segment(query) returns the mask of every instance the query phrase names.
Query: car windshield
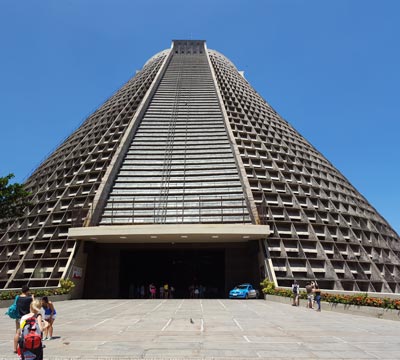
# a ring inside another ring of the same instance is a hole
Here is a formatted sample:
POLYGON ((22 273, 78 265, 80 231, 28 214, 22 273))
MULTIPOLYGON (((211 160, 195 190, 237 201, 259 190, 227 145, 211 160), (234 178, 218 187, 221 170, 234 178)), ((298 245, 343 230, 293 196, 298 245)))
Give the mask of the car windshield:
POLYGON ((235 288, 239 289, 246 289, 249 287, 246 285, 240 285, 235 288))

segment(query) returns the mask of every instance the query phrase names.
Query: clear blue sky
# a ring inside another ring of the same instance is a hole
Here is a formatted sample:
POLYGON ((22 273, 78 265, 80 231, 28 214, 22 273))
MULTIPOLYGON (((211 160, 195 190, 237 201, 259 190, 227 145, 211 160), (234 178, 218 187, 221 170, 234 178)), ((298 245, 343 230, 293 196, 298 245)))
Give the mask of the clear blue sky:
POLYGON ((208 47, 220 51, 234 62, 257 91, 287 120, 338 168, 384 217, 400 233, 400 163, 399 159, 400 111, 400 1, 394 0, 228 0, 166 0, 150 1, 116 0, 10 1, 2 0, 0 4, 0 107, 1 111, 0 154, 0 177, 13 171, 17 181, 23 181, 40 162, 91 113, 135 73, 156 52, 169 47, 172 39, 198 38, 207 40, 208 47))

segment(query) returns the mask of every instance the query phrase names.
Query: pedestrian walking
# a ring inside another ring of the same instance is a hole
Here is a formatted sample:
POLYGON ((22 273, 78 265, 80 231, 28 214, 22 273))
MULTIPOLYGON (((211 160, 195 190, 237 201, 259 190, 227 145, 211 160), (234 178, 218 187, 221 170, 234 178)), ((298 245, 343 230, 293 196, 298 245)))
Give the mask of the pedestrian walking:
POLYGON ((28 313, 21 317, 20 323, 18 347, 18 353, 21 359, 28 359, 43 360, 43 355, 42 334, 48 325, 48 323, 43 320, 41 312, 41 300, 33 300, 30 304, 30 308, 28 313))

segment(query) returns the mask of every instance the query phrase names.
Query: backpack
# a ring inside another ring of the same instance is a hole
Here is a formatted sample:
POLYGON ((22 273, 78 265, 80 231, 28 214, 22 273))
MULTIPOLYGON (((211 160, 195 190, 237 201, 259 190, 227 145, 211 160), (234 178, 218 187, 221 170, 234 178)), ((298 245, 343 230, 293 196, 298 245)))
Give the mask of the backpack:
POLYGON ((9 317, 13 319, 17 319, 20 317, 19 312, 17 307, 17 303, 18 301, 19 295, 17 295, 14 300, 13 304, 10 306, 5 314, 9 316, 9 317))
POLYGON ((22 351, 31 350, 36 350, 42 348, 42 333, 39 326, 37 319, 37 315, 26 319, 22 329, 21 328, 21 333, 19 339, 19 346, 22 351))
POLYGON ((297 294, 298 293, 299 285, 298 284, 294 284, 293 286, 292 284, 292 290, 294 294, 297 294))

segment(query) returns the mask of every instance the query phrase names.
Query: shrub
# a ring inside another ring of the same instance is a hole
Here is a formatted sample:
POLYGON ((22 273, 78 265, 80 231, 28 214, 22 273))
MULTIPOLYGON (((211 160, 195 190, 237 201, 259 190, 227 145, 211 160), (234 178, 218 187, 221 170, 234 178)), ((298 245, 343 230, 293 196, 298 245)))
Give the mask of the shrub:
POLYGON ((263 293, 266 294, 274 294, 275 286, 274 282, 273 282, 266 278, 260 284, 262 288, 263 293))
MULTIPOLYGON (((378 307, 392 309, 400 310, 400 299, 380 298, 372 297, 368 296, 368 293, 363 293, 351 295, 336 294, 322 293, 322 300, 331 303, 339 303, 351 305, 366 306, 378 307)), ((262 291, 267 294, 285 297, 292 297, 292 293, 291 289, 275 288, 275 284, 266 279, 260 284, 263 287, 262 291)), ((306 299, 307 295, 305 291, 300 291, 299 295, 301 299, 306 299)))
POLYGON ((15 297, 18 293, 19 292, 11 291, 5 291, 0 293, 0 300, 5 300, 14 299, 15 297))
MULTIPOLYGON (((33 293, 35 297, 40 297, 47 296, 67 294, 71 292, 71 291, 75 286, 75 284, 69 279, 63 279, 61 280, 60 281, 60 286, 59 288, 51 289, 42 289, 32 290, 32 295, 33 293)), ((20 292, 19 291, 11 290, 12 291, 6 290, 4 290, 0 292, 0 300, 7 300, 14 299, 16 295, 20 294, 20 292)))
POLYGON ((60 282, 61 288, 60 286, 59 294, 68 294, 75 286, 74 282, 72 280, 68 279, 61 279, 60 282))

